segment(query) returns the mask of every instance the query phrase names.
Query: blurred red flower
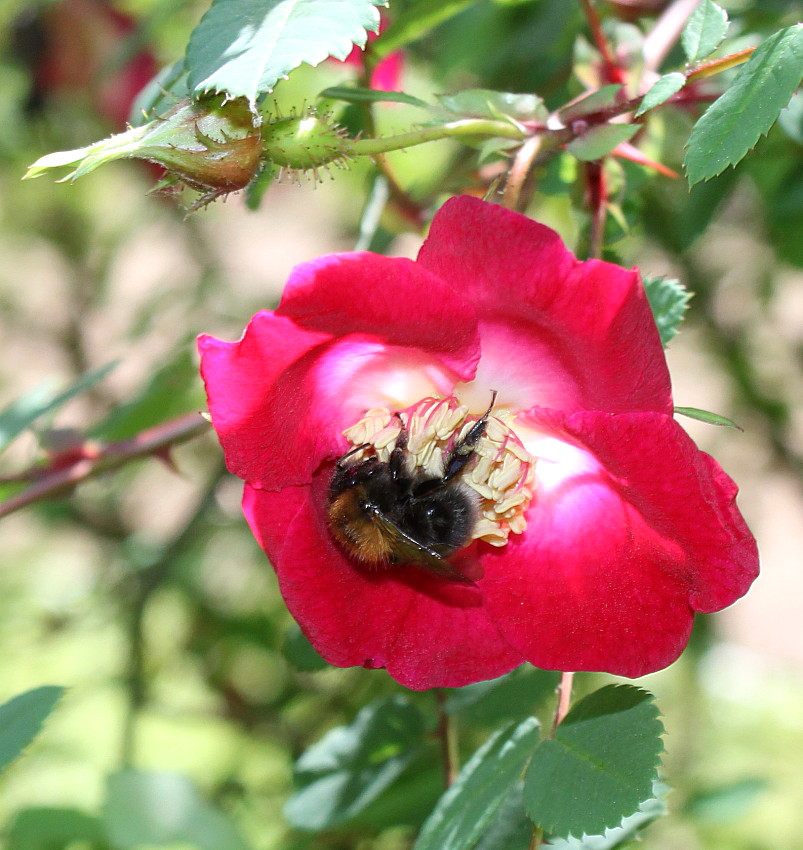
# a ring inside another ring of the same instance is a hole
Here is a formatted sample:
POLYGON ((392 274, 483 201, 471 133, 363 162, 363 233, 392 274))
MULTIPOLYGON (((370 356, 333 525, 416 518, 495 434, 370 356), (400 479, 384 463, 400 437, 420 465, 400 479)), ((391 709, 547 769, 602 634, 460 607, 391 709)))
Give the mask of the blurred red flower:
MULTIPOLYGON (((392 91, 401 90, 402 86, 401 78, 404 65, 404 56, 403 51, 399 50, 391 53, 377 64, 372 72, 370 82, 370 88, 380 91, 392 91)), ((341 63, 358 68, 362 67, 364 49, 355 45, 351 52, 341 63)), ((379 33, 368 32, 367 38, 369 43, 375 40, 387 26, 387 16, 380 11, 380 24, 379 33)), ((340 61, 332 59, 333 62, 340 61)))
POLYGON ((199 341, 211 415, 231 471, 245 479, 244 514, 275 567, 287 605, 315 647, 332 665, 382 667, 409 688, 454 687, 502 674, 525 660, 546 669, 603 671, 633 677, 661 669, 677 658, 688 641, 694 613, 720 610, 744 594, 759 571, 755 543, 735 504, 736 487, 713 459, 699 450, 674 419, 669 376, 662 347, 638 273, 601 261, 579 262, 554 232, 520 215, 466 196, 450 200, 436 216, 417 261, 360 253, 328 255, 294 269, 278 310, 255 315, 238 343, 202 336, 199 341), (498 395, 483 435, 459 483, 477 504, 471 540, 447 559, 452 575, 436 575, 423 564, 361 564, 333 535, 330 486, 336 461, 351 449, 359 457, 387 461, 404 422, 415 469, 439 476, 447 453, 487 409, 493 389, 498 395))

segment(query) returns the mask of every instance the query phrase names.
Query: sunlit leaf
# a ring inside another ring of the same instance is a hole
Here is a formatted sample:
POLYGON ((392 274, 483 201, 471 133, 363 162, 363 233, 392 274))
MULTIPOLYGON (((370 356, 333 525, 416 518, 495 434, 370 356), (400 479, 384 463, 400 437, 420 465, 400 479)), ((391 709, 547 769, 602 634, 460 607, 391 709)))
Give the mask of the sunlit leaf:
POLYGON ((496 119, 509 118, 519 121, 545 121, 548 115, 542 99, 536 95, 504 92, 485 89, 468 89, 455 94, 437 96, 439 103, 450 112, 461 117, 470 117, 496 119))
POLYGON ((767 133, 800 84, 803 77, 803 24, 797 24, 779 31, 762 43, 745 64, 740 67, 730 88, 712 104, 695 125, 690 136, 684 163, 691 185, 719 174, 729 166, 737 164, 757 142, 761 136, 767 133))
POLYGON ((0 770, 4 769, 7 765, 19 756, 38 734, 47 718, 53 710, 64 692, 64 688, 57 686, 43 686, 18 695, 0 706, 0 770))
POLYGON ((689 304, 691 295, 678 280, 661 276, 643 276, 643 284, 664 348, 675 337, 689 304))
POLYGON ((641 104, 635 114, 637 117, 661 104, 665 102, 684 87, 686 79, 684 74, 677 72, 673 72, 663 76, 657 80, 644 97, 641 104))
POLYGON ((619 84, 609 84, 598 89, 587 93, 578 98, 571 103, 559 110, 558 114, 561 121, 566 124, 598 112, 616 103, 617 98, 623 87, 619 84))
POLYGON ((726 11, 711 0, 705 0, 693 11, 681 35, 681 43, 689 63, 697 62, 712 53, 724 39, 728 26, 728 16, 726 11))
POLYGON ((701 409, 689 407, 681 407, 675 406, 674 411, 675 413, 710 424, 726 427, 730 427, 742 431, 743 429, 733 421, 724 416, 701 409))
POLYGON ((611 152, 617 145, 630 139, 639 129, 639 125, 619 124, 601 124, 591 128, 581 136, 575 139, 566 146, 567 150, 582 161, 591 161, 600 159, 611 152))
POLYGON ((0 452, 9 445, 13 439, 42 416, 56 411, 70 400, 98 383, 116 367, 119 361, 115 361, 89 371, 81 376, 65 390, 56 393, 46 386, 39 387, 18 399, 0 412, 0 452))
POLYGON ((479 0, 418 0, 404 7, 402 12, 371 46, 371 52, 378 59, 383 58, 390 53, 427 34, 436 26, 452 17, 479 0))
POLYGON ((103 810, 103 820, 107 834, 116 850, 139 850, 144 845, 154 847, 169 846, 183 843, 199 850, 249 850, 249 846, 239 834, 228 817, 203 799, 187 777, 177 774, 125 770, 112 775, 108 778, 107 797, 103 810))
POLYGON ((105 846, 103 829, 99 818, 79 810, 70 808, 40 807, 32 807, 19 811, 11 823, 8 832, 6 850, 58 850, 75 847, 95 848, 105 846))
POLYGON ((254 109, 258 97, 273 90, 277 82, 302 63, 316 65, 331 56, 341 60, 346 58, 355 45, 365 46, 368 30, 377 31, 379 23, 378 5, 384 5, 384 0, 215 0, 191 35, 186 56, 189 89, 196 94, 214 91, 224 92, 233 97, 244 96, 254 109))
POLYGON ((577 703, 556 730, 554 738, 542 742, 536 749, 525 777, 525 807, 531 819, 548 833, 557 837, 596 835, 620 824, 624 818, 634 814, 642 803, 651 797, 662 745, 661 736, 663 728, 651 694, 630 685, 611 685, 598 690, 577 703))
POLYGON ((467 850, 475 844, 515 786, 525 765, 538 741, 538 721, 530 717, 517 724, 513 723, 495 733, 472 757, 460 772, 456 780, 441 798, 432 814, 425 823, 413 850, 467 850))
POLYGON ((333 729, 303 754, 296 763, 296 780, 302 787, 287 801, 284 814, 292 824, 300 829, 312 831, 328 828, 357 814, 397 779, 422 746, 425 728, 423 716, 406 698, 399 696, 373 702, 361 710, 351 725, 333 729))

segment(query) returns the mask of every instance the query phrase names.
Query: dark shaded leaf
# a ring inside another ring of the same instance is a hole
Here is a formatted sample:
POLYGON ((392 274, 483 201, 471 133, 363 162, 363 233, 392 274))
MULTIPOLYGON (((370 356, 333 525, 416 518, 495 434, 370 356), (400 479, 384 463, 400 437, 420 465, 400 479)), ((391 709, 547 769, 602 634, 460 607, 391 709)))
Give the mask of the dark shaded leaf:
POLYGON ((19 756, 22 752, 34 739, 63 694, 65 689, 59 686, 43 686, 18 695, 0 706, 0 770, 4 769, 7 765, 19 756))
POLYGON ((450 691, 444 706, 448 713, 455 714, 472 723, 485 724, 497 724, 501 721, 524 718, 532 714, 542 701, 556 689, 560 674, 535 668, 529 665, 523 665, 512 672, 496 679, 477 683, 450 691))
POLYGON ((366 88, 347 86, 334 86, 324 90, 319 94, 319 98, 327 98, 354 103, 367 102, 396 102, 426 108, 431 107, 425 101, 403 92, 395 91, 384 91, 366 88))
POLYGON ((419 0, 405 7, 403 11, 371 46, 371 52, 378 59, 385 57, 390 53, 427 34, 435 27, 477 2, 477 0, 419 0))
POLYGON ((548 833, 557 837, 596 835, 617 826, 651 796, 662 746, 661 736, 663 728, 651 693, 629 685, 611 685, 596 691, 576 704, 557 729, 553 739, 543 741, 536 749, 525 777, 525 807, 531 819, 548 833))
POLYGON ((432 814, 425 823, 413 850, 467 850, 473 846, 491 822, 508 795, 513 791, 524 767, 538 741, 538 721, 531 716, 518 724, 512 724, 494 734, 472 757, 460 772, 456 780, 441 798, 432 814))
POLYGON ((287 801, 284 814, 292 824, 300 829, 314 831, 327 828, 346 820, 358 813, 395 781, 423 745, 425 726, 423 716, 407 699, 399 696, 377 701, 362 709, 351 725, 333 729, 303 754, 296 763, 296 779, 302 787, 287 801))
POLYGON ((297 669, 304 672, 313 672, 325 669, 330 666, 317 652, 297 625, 292 625, 287 632, 282 647, 282 655, 297 669))
POLYGON ((103 822, 111 842, 117 850, 139 850, 143 844, 158 847, 186 843, 199 850, 250 850, 227 816, 204 800, 187 777, 177 774, 125 770, 109 777, 103 815, 103 822))

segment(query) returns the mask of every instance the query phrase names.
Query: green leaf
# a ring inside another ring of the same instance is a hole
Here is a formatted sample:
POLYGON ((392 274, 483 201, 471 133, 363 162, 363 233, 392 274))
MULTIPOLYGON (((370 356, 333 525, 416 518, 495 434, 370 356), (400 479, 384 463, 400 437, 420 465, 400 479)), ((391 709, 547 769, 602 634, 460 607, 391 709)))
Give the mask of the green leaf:
POLYGON ((510 93, 486 89, 468 89, 452 95, 436 95, 440 104, 451 113, 463 117, 470 117, 496 119, 511 118, 517 121, 546 121, 548 114, 541 98, 533 94, 510 93))
POLYGON ((609 84, 598 89, 582 95, 558 111, 558 116, 564 125, 598 112, 614 104, 623 86, 619 84, 609 84))
POLYGON ((388 91, 348 86, 335 86, 323 90, 317 97, 322 98, 329 98, 353 103, 368 102, 396 102, 429 109, 429 104, 418 98, 403 92, 395 91, 388 91))
POLYGON ((682 407, 674 406, 675 413, 710 424, 732 428, 742 431, 745 430, 731 420, 724 416, 701 409, 689 407, 682 407))
POLYGON ((788 137, 800 145, 803 145, 803 92, 797 91, 793 96, 788 106, 783 109, 779 115, 778 122, 781 127, 788 137))
POLYGON ((692 296, 678 280, 661 276, 643 276, 643 284, 664 348, 675 337, 692 296))
POLYGON ((330 56, 345 60, 355 44, 364 47, 368 30, 377 31, 379 23, 378 5, 384 5, 384 0, 214 0, 211 6, 191 35, 186 56, 189 89, 196 95, 211 91, 221 91, 233 98, 240 96, 247 98, 254 111, 259 95, 272 91, 278 81, 303 62, 315 66, 330 56))
POLYGON ((249 210, 254 211, 260 207, 265 194, 273 182, 280 169, 271 160, 265 160, 260 171, 257 175, 248 185, 245 190, 245 200, 246 206, 249 210))
POLYGON ((422 746, 425 732, 424 717, 406 698, 398 696, 373 702, 361 710, 351 725, 333 729, 301 756, 296 764, 296 780, 303 787, 290 797, 285 807, 285 815, 292 824, 300 829, 314 831, 330 827, 356 815, 398 778, 422 746))
POLYGON ((617 145, 630 139, 637 131, 640 125, 618 124, 602 124, 592 127, 581 136, 575 139, 567 145, 566 149, 579 159, 583 161, 591 161, 600 159, 611 152, 617 145))
POLYGON ((659 782, 655 782, 653 788, 653 796, 640 805, 638 811, 622 820, 619 826, 608 829, 601 835, 587 835, 579 839, 571 837, 567 838, 550 838, 548 845, 551 850, 612 850, 638 838, 640 832, 656 820, 666 814, 667 809, 663 798, 669 789, 659 782))
POLYGON ((419 0, 405 7, 401 14, 391 23, 371 46, 371 53, 376 59, 380 59, 429 33, 432 29, 479 0, 419 0))
POLYGON ((128 439, 143 430, 179 415, 204 408, 206 403, 200 383, 197 378, 197 367, 188 345, 182 345, 172 359, 156 372, 131 400, 113 410, 103 422, 91 431, 93 435, 107 440, 128 439))
POLYGON ((134 127, 140 126, 150 121, 159 114, 160 110, 167 110, 180 100, 189 96, 184 58, 162 69, 139 93, 132 104, 129 115, 129 124, 134 127))
POLYGON ((779 31, 762 43, 745 64, 740 67, 730 88, 712 104, 695 125, 690 137, 684 162, 690 185, 717 175, 728 167, 737 164, 770 128, 803 79, 803 24, 797 24, 779 31))
POLYGON ((292 625, 287 632, 282 647, 282 655, 299 671, 308 672, 320 671, 329 667, 328 663, 320 656, 297 625, 292 625))
POLYGON ((86 372, 64 391, 54 393, 49 387, 39 386, 0 411, 0 452, 4 449, 23 431, 34 423, 39 417, 57 410, 70 400, 99 382, 117 366, 119 361, 114 361, 96 369, 86 372))
POLYGON ((663 76, 657 80, 644 97, 641 104, 635 114, 636 118, 637 117, 665 102, 684 87, 686 80, 685 75, 679 72, 673 72, 663 76))
POLYGON ((520 779, 512 787, 490 823, 475 846, 473 850, 526 850, 530 848, 533 836, 533 825, 526 813, 523 800, 523 783, 520 779))
POLYGON ((538 742, 538 721, 532 716, 519 723, 513 723, 496 733, 475 753, 443 796, 426 822, 414 846, 414 850, 467 850, 475 844, 514 787, 538 742))
POLYGON ((712 53, 724 39, 728 26, 728 16, 726 11, 711 0, 704 0, 690 16, 681 36, 681 43, 689 63, 693 63, 703 59, 712 53))
POLYGON ((769 790, 770 784, 765 777, 747 777, 722 786, 695 793, 684 804, 684 814, 695 820, 710 823, 731 823, 746 813, 750 806, 754 805, 758 798, 769 790))
POLYGON ((250 850, 227 816, 201 798, 194 786, 187 777, 177 774, 125 770, 112 775, 108 779, 106 799, 103 810, 103 821, 111 843, 118 850, 140 850, 142 845, 157 847, 185 843, 199 850, 250 850))
POLYGON ((553 739, 543 741, 536 749, 525 777, 525 805, 530 818, 548 833, 557 837, 596 835, 621 823, 623 819, 637 811, 641 803, 650 798, 660 754, 663 749, 661 738, 663 728, 651 694, 631 685, 611 685, 598 690, 579 702, 569 713, 557 729, 553 739))
POLYGON ((101 822, 97 817, 76 809, 68 808, 33 807, 24 809, 17 813, 9 828, 6 850, 61 850, 61 848, 106 846, 101 822))
POLYGON ((34 739, 63 694, 65 689, 58 686, 43 686, 18 695, 0 706, 0 770, 4 769, 7 765, 19 756, 22 752, 34 739))
POLYGON ((504 720, 521 719, 531 714, 544 698, 554 692, 559 680, 559 673, 541 670, 528 665, 523 665, 512 672, 493 680, 480 682, 450 691, 444 705, 446 711, 472 723, 483 724, 496 724, 504 720))

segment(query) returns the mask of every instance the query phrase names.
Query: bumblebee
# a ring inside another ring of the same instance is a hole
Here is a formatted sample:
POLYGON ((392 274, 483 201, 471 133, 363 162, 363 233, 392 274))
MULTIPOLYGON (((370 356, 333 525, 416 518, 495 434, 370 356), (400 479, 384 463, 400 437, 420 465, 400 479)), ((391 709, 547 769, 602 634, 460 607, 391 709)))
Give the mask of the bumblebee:
POLYGON ((460 479, 474 455, 474 449, 484 433, 496 396, 495 390, 490 405, 483 415, 451 449, 444 460, 442 473, 438 478, 410 468, 407 446, 409 434, 406 425, 402 427, 388 461, 384 462, 375 456, 350 463, 348 458, 371 444, 357 446, 338 460, 329 485, 328 510, 329 526, 334 537, 346 554, 367 565, 413 564, 442 577, 465 582, 471 581, 447 562, 446 558, 470 542, 478 515, 478 495, 460 479))

